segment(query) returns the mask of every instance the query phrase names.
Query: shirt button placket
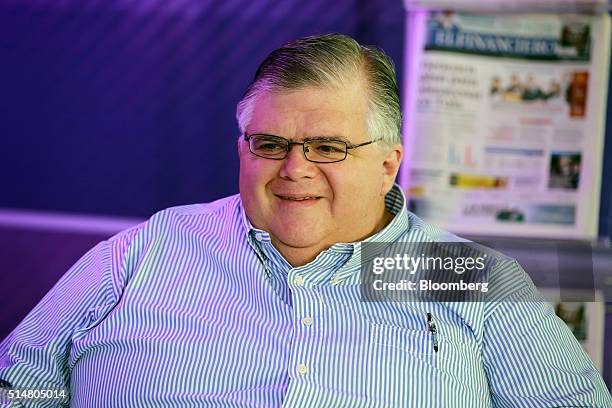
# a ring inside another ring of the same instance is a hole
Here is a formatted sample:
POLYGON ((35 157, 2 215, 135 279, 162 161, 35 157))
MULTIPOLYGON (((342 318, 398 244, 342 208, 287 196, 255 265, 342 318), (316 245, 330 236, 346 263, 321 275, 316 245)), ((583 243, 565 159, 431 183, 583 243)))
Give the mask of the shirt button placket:
POLYGON ((312 359, 311 350, 313 350, 314 332, 314 317, 316 313, 316 289, 305 287, 305 279, 302 275, 296 274, 291 280, 297 289, 293 294, 294 332, 293 331, 294 340, 292 343, 292 365, 294 368, 294 373, 301 378, 305 378, 312 374, 312 359))

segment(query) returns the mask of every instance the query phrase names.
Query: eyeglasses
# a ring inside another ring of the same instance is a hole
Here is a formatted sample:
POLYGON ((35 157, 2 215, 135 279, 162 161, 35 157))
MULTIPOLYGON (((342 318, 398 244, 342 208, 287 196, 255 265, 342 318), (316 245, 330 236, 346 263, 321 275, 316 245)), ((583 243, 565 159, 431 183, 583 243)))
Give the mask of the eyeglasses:
POLYGON ((275 160, 282 160, 286 158, 290 150, 292 145, 302 145, 305 157, 309 161, 317 163, 330 163, 342 161, 347 157, 348 150, 371 144, 381 140, 381 138, 359 144, 349 144, 343 140, 331 138, 317 138, 309 139, 303 142, 293 142, 279 136, 263 134, 253 134, 249 136, 245 131, 244 138, 248 143, 250 152, 259 157, 275 160))

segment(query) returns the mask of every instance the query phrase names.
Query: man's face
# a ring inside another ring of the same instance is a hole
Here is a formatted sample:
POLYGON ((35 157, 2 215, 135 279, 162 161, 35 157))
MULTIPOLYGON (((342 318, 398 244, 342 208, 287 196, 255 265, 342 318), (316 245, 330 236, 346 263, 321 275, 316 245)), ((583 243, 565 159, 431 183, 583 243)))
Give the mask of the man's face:
MULTIPOLYGON (((313 259, 321 251, 338 242, 353 242, 369 236, 384 226, 389 217, 384 210, 384 196, 392 186, 401 158, 401 145, 390 150, 376 143, 349 150, 345 161, 333 163, 314 163, 306 160, 301 145, 293 145, 285 160, 272 160, 258 157, 249 152, 248 143, 242 139, 238 143, 240 162, 240 192, 248 217, 254 226, 270 233, 275 247, 294 265, 303 264, 313 259)), ((341 88, 325 88, 309 87, 286 93, 264 93, 257 98, 251 121, 247 128, 247 134, 261 133, 281 136, 292 141, 300 141, 315 137, 335 137, 344 139, 350 144, 358 144, 371 140, 366 127, 367 101, 365 91, 358 80, 349 86, 341 88)))

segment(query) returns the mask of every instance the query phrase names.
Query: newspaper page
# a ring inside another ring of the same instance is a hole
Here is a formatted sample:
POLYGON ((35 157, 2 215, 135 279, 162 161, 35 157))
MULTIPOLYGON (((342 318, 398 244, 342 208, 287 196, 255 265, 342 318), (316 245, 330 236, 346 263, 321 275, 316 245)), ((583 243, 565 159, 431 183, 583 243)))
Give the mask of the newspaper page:
POLYGON ((407 165, 402 170, 400 181, 409 193, 411 210, 428 221, 457 233, 477 235, 512 236, 571 239, 594 239, 597 235, 606 99, 610 46, 610 17, 606 14, 471 14, 446 11, 438 12, 409 13, 405 121, 404 127, 407 165))

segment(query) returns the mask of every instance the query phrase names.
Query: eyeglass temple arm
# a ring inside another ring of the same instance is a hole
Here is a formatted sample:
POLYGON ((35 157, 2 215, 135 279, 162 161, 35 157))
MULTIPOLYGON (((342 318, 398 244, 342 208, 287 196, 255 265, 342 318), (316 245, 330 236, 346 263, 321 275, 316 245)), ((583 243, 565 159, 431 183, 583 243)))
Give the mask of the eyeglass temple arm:
POLYGON ((352 145, 347 144, 347 149, 352 149, 370 144, 374 143, 378 141, 382 140, 382 138, 378 138, 370 141, 359 144, 350 144, 352 145))

